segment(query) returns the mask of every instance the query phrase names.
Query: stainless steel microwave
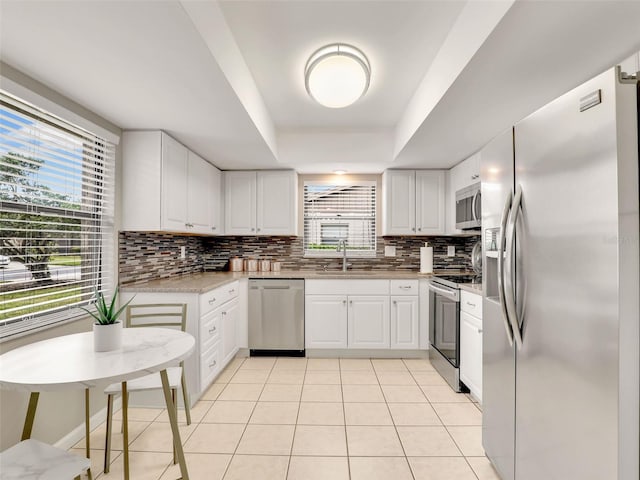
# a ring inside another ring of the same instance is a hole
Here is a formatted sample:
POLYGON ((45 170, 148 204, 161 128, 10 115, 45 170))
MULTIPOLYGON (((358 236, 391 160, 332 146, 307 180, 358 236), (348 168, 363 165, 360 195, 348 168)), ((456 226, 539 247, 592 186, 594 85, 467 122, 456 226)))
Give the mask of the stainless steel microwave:
POLYGON ((455 225, 457 229, 479 229, 481 226, 481 185, 479 182, 456 192, 456 220, 455 225))

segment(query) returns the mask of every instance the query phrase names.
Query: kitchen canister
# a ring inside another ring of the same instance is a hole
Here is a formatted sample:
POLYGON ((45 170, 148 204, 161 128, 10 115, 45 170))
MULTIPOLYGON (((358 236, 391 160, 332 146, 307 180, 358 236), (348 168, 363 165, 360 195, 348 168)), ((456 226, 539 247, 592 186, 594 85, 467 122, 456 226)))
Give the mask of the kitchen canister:
POLYGON ((258 260, 256 259, 245 259, 244 262, 244 270, 250 272, 254 272, 258 271, 258 260))
POLYGON ((420 273, 433 273, 433 247, 429 247, 427 242, 424 247, 420 247, 420 273))
POLYGON ((273 261, 275 262, 271 262, 271 271, 276 272, 280 272, 281 270, 281 263, 277 261, 273 261))
POLYGON ((229 270, 233 272, 241 272, 243 269, 243 259, 239 257, 233 257, 229 259, 229 270))
POLYGON ((271 264, 270 260, 262 259, 264 260, 259 260, 259 263, 258 268, 260 272, 269 272, 271 269, 271 264))

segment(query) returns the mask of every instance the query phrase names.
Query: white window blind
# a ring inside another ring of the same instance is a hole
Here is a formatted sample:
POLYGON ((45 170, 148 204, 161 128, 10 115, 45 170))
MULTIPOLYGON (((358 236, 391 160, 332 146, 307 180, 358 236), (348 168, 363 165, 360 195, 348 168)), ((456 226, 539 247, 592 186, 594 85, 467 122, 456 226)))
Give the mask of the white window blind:
POLYGON ((0 268, 0 338, 61 321, 82 313, 77 307, 91 302, 97 290, 110 293, 115 277, 113 229, 115 145, 0 91, 0 255, 10 257, 10 264, 0 268))
POLYGON ((305 255, 332 256, 342 255, 336 251, 339 242, 345 241, 349 255, 354 256, 375 256, 376 246, 376 182, 360 182, 344 185, 340 185, 310 182, 304 182, 304 245, 305 255))

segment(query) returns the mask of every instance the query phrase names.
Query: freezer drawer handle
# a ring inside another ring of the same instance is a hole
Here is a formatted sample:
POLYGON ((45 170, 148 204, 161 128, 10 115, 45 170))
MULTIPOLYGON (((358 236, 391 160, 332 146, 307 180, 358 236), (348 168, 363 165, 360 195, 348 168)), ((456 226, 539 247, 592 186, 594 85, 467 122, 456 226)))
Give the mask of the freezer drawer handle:
POLYGON ((522 337, 515 299, 515 293, 512 278, 514 270, 513 267, 513 253, 515 246, 515 234, 516 226, 521 209, 522 193, 522 188, 518 185, 509 217, 509 221, 507 229, 507 239, 506 243, 507 251, 507 261, 505 271, 505 302, 514 337, 518 348, 522 348, 522 337))
POLYGON ((508 317, 508 314, 505 301, 504 280, 504 261, 505 239, 505 232, 513 198, 512 192, 509 191, 502 213, 500 226, 497 262, 497 272, 499 301, 502 312, 502 317, 509 344, 511 347, 513 344, 513 334, 508 317))

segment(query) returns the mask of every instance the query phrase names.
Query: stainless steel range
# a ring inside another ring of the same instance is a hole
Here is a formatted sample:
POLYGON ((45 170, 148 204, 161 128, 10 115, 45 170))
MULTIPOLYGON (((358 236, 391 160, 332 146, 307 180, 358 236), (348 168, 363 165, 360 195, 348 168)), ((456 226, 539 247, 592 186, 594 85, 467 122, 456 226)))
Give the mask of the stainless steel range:
POLYGON ((463 283, 472 283, 478 279, 471 275, 442 275, 431 279, 429 283, 429 340, 430 344, 429 357, 431 362, 434 367, 456 392, 468 392, 467 388, 459 381, 460 337, 460 290, 458 284, 463 283))

